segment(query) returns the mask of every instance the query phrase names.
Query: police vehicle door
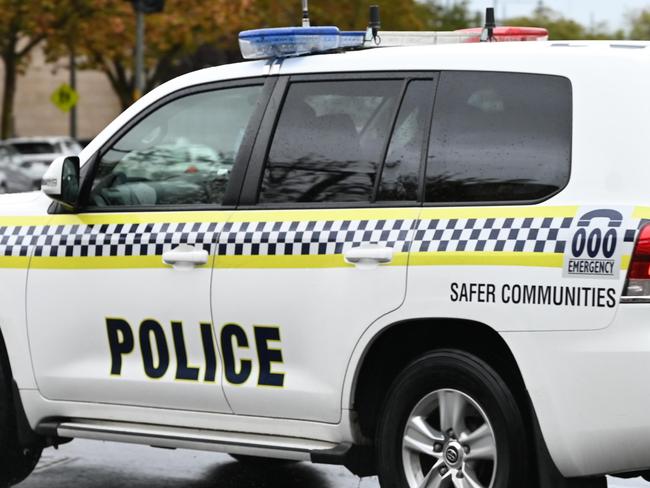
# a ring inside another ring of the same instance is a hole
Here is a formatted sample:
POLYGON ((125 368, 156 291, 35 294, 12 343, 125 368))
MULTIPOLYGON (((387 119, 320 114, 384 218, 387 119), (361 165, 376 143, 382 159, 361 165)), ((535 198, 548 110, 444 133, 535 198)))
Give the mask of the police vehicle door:
MULTIPOLYGON (((220 235, 212 286, 213 312, 223 350, 226 396, 236 414, 336 422, 341 419, 341 394, 346 368, 356 342, 366 328, 380 316, 398 308, 405 297, 408 250, 418 212, 418 184, 434 92, 435 74, 410 74, 295 76, 280 81, 272 98, 282 110, 266 114, 251 161, 240 206, 220 235)), ((286 60, 286 67, 301 60, 286 60)))
MULTIPOLYGON (((520 341, 522 345, 512 350, 546 351, 538 347, 539 337, 516 333, 520 331, 577 330, 599 329, 611 324, 618 306, 618 298, 625 282, 624 256, 631 254, 637 223, 632 221, 632 209, 598 204, 575 206, 575 191, 584 194, 585 187, 570 185, 573 137, 573 91, 570 79, 557 76, 520 73, 452 71, 441 73, 436 98, 425 183, 425 204, 411 250, 407 306, 421 317, 452 317, 474 323, 484 323, 506 334, 507 341, 520 341)), ((544 360, 533 353, 517 359, 538 367, 544 360)), ((588 143, 579 140, 578 149, 588 143)))
POLYGON ((116 133, 84 168, 85 204, 77 214, 54 215, 39 237, 29 273, 27 308, 30 342, 38 388, 46 398, 51 399, 230 413, 220 382, 220 355, 211 321, 209 286, 217 237, 235 205, 241 185, 237 168, 248 161, 252 141, 272 87, 261 79, 244 82, 195 87, 160 100, 116 133))

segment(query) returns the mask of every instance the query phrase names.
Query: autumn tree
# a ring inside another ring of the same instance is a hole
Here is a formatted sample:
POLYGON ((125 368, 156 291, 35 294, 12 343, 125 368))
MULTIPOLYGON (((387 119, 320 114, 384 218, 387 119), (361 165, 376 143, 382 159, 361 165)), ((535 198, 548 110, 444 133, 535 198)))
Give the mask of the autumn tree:
POLYGON ((73 15, 80 15, 84 12, 76 0, 0 0, 0 56, 4 65, 4 75, 2 109, 0 120, 0 137, 5 138, 10 137, 13 133, 13 123, 14 105, 18 76, 28 63, 32 51, 56 30, 61 29, 68 23, 73 15))
MULTIPOLYGON (((168 78, 168 74, 181 59, 192 54, 205 44, 221 44, 230 39, 241 26, 240 19, 247 18, 250 0, 167 0, 164 13, 146 16, 146 30, 147 44, 145 64, 146 90, 150 89, 168 78)), ((92 13, 67 30, 60 30, 48 38, 47 53, 51 61, 66 55, 69 39, 74 36, 80 68, 97 69, 105 73, 123 108, 132 104, 135 85, 133 65, 135 40, 135 16, 131 2, 123 0, 77 0, 84 3, 85 8, 92 13)))

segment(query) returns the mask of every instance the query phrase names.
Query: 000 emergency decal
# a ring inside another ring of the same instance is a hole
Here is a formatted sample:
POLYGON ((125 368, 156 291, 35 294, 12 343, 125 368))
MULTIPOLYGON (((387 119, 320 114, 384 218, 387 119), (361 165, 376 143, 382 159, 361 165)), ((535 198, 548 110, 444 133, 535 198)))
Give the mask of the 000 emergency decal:
MULTIPOLYGON (((159 380, 171 373, 175 380, 210 383, 217 380, 218 365, 217 344, 212 324, 208 322, 197 324, 192 333, 200 335, 203 353, 200 363, 192 364, 186 344, 186 331, 182 322, 174 321, 170 322, 171 341, 168 341, 168 334, 159 321, 152 319, 142 320, 136 332, 127 320, 120 318, 106 318, 106 328, 110 353, 110 375, 116 377, 122 377, 124 358, 139 349, 143 370, 148 379, 159 380), (172 366, 171 354, 175 356, 175 371, 172 366)), ((253 342, 257 353, 258 373, 257 386, 283 388, 285 383, 285 373, 274 371, 274 365, 283 364, 283 353, 279 345, 281 340, 279 328, 274 326, 255 326, 252 339, 239 324, 229 323, 222 327, 219 337, 224 368, 224 376, 227 382, 234 385, 243 385, 251 379, 253 370, 253 358, 239 357, 242 350, 248 350, 253 342)))
POLYGON ((619 279, 620 275, 623 243, 631 239, 626 231, 624 215, 619 210, 611 209, 595 208, 597 209, 584 209, 575 221, 571 229, 571 239, 565 251, 564 272, 564 277, 580 277, 585 278, 592 277, 604 279, 619 279))

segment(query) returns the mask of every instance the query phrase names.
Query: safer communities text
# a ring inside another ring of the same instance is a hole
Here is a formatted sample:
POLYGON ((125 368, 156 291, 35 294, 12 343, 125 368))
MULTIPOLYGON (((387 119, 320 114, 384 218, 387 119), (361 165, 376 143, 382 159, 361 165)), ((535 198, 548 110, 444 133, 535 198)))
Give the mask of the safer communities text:
POLYGON ((509 284, 498 285, 487 283, 462 283, 452 282, 450 288, 450 298, 452 302, 495 303, 511 304, 583 307, 614 308, 617 303, 617 294, 615 289, 611 288, 568 286, 509 284))

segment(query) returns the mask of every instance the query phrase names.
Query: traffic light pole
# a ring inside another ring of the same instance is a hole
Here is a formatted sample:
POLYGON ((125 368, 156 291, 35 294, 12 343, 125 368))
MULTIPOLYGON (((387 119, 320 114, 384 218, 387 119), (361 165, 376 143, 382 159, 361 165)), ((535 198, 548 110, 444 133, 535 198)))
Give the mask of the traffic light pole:
POLYGON ((145 88, 145 64, 144 60, 145 42, 145 14, 136 8, 136 41, 135 64, 135 80, 134 99, 137 100, 144 94, 145 88))
POLYGON ((164 8, 165 0, 129 0, 133 5, 136 18, 136 36, 135 59, 134 87, 133 94, 134 101, 138 99, 144 94, 146 87, 145 64, 145 15, 150 14, 163 12, 164 8))

